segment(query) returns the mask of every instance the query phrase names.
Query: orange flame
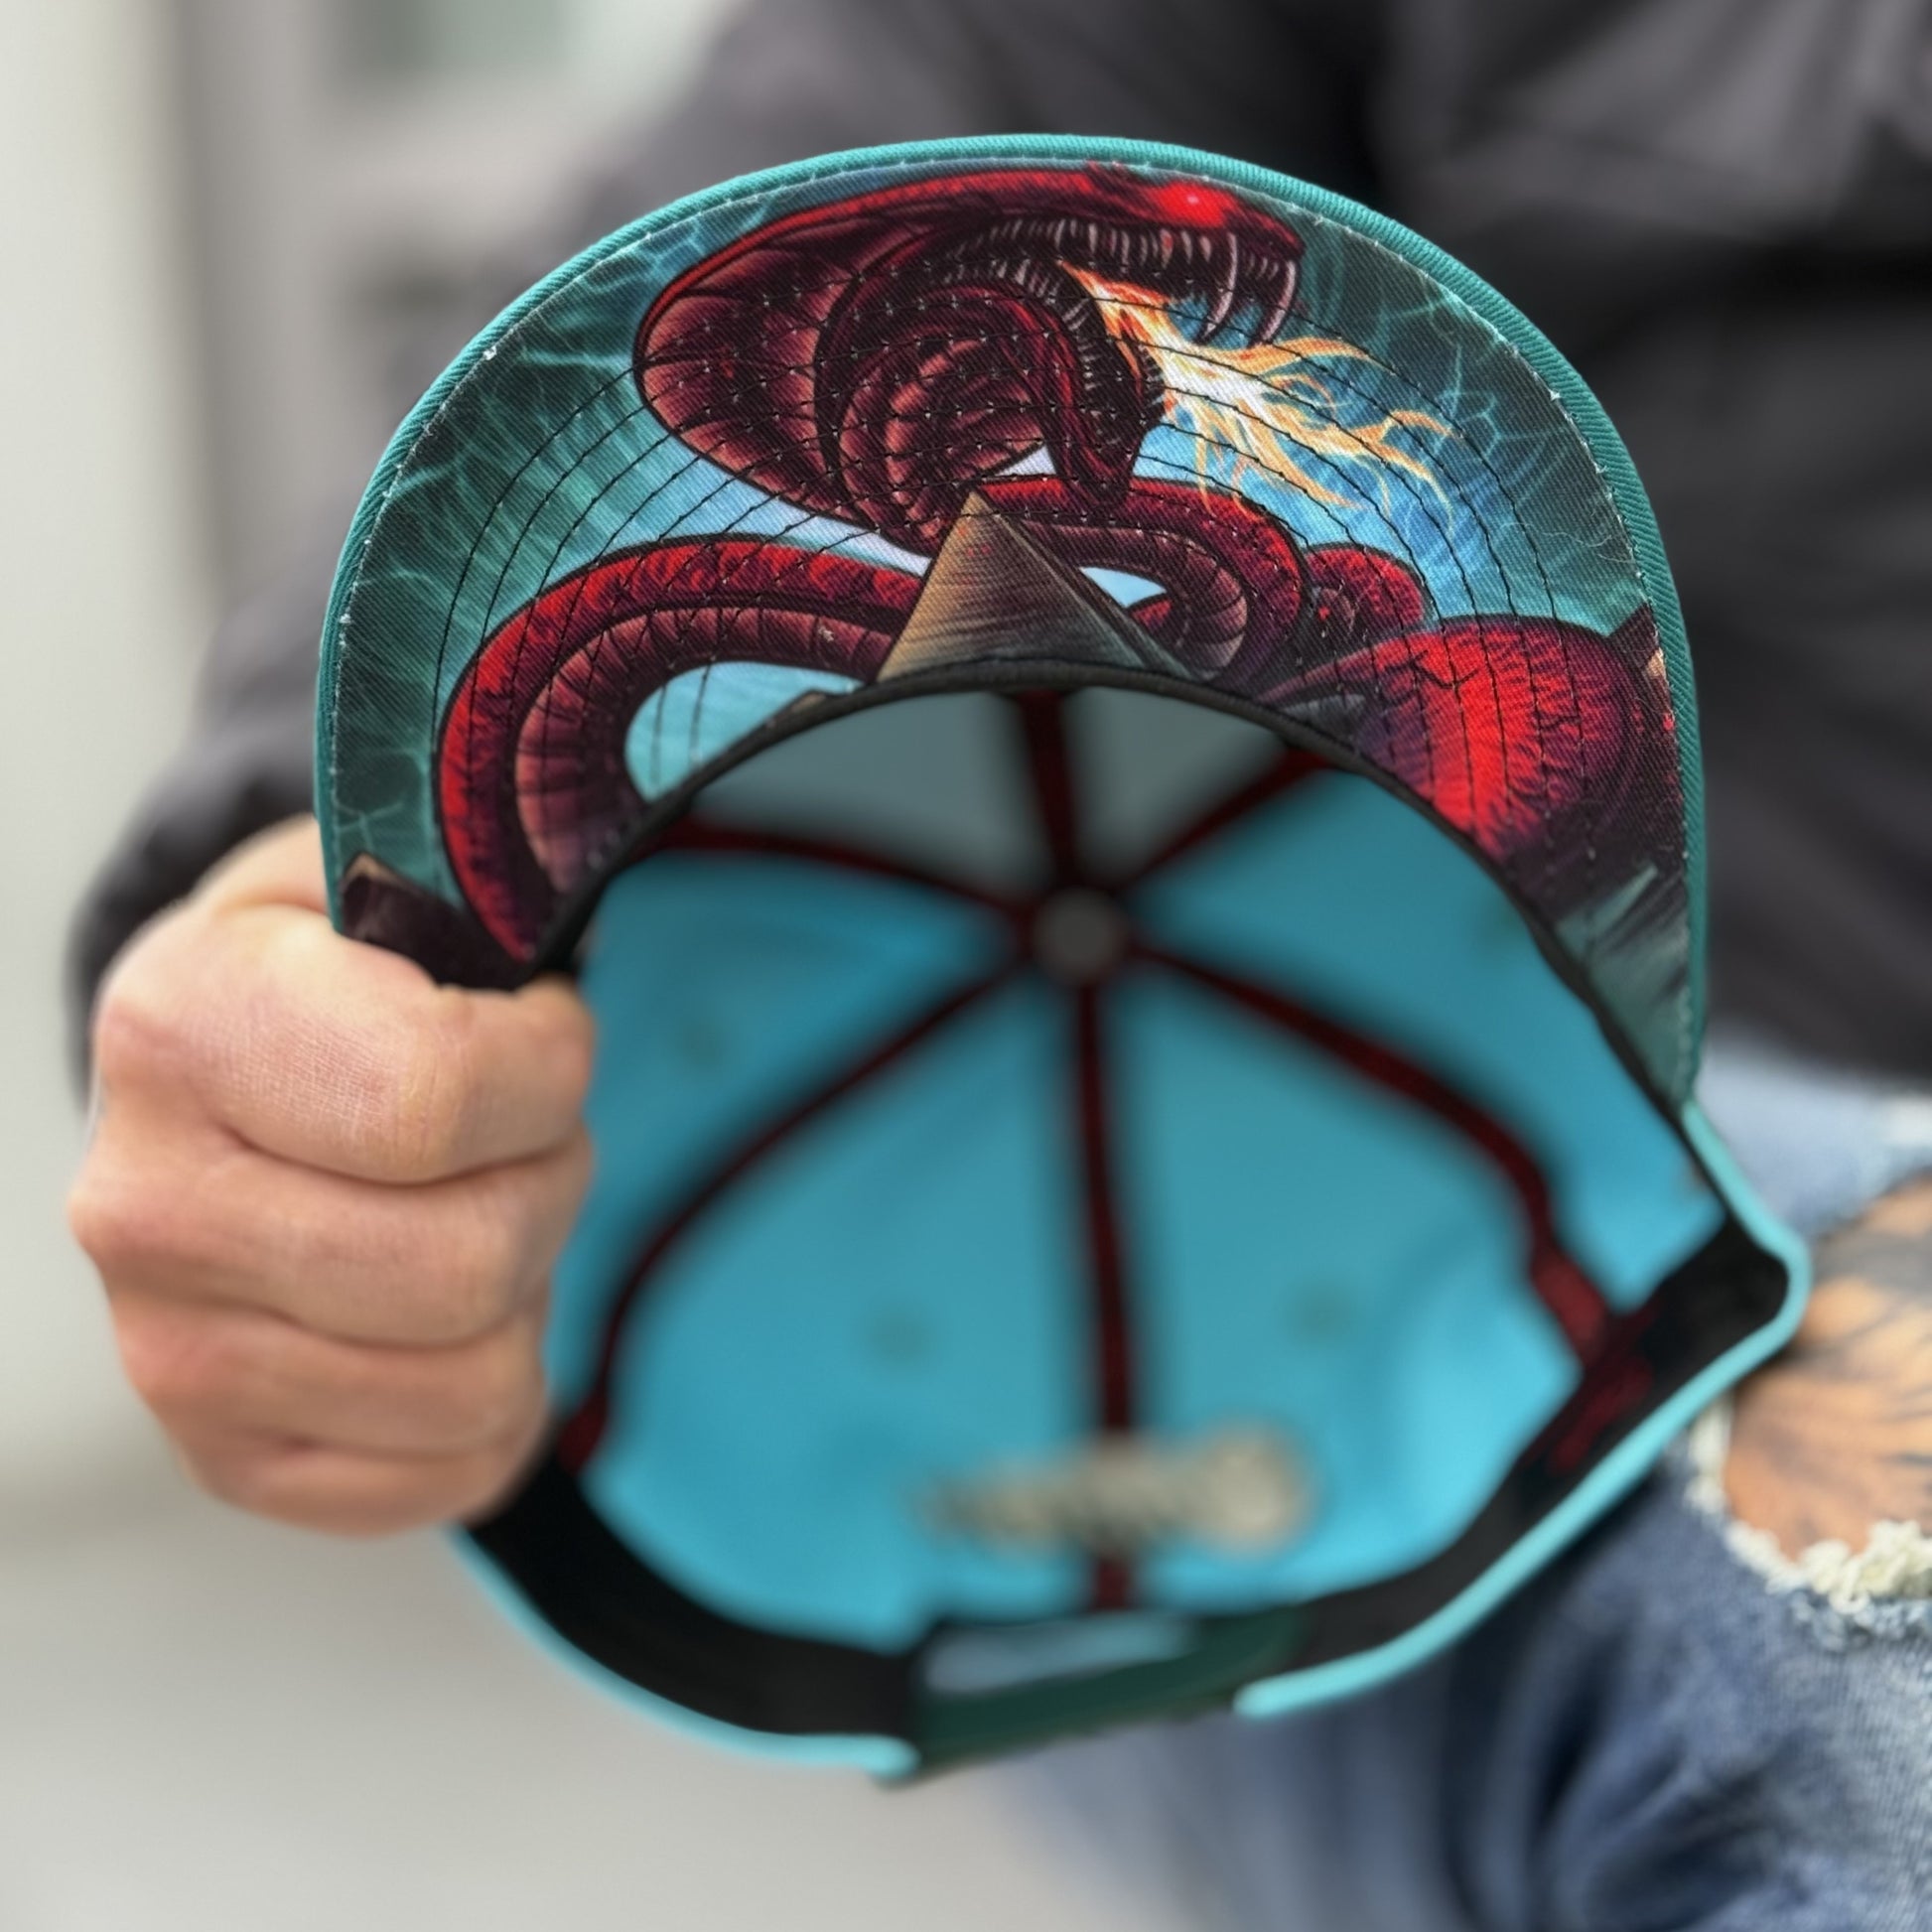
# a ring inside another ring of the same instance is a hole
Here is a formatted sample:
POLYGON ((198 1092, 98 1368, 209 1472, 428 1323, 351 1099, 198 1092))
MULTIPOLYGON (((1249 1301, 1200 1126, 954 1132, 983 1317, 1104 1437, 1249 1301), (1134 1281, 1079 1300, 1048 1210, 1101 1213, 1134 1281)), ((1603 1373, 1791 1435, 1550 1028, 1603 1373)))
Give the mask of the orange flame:
MULTIPOLYGON (((1114 335, 1143 346, 1161 371, 1166 418, 1197 442, 1197 466, 1204 475, 1216 448, 1233 456, 1235 484, 1250 468, 1333 507, 1346 507, 1355 499, 1321 483, 1302 461, 1309 455, 1347 468, 1401 472, 1447 502, 1431 465, 1393 440, 1402 433, 1452 437, 1454 429, 1423 410, 1397 409, 1360 424, 1345 425, 1335 388, 1312 371, 1322 361, 1375 359, 1359 347, 1339 339, 1311 336, 1245 345, 1202 344, 1182 333, 1163 298, 1135 284, 1109 280, 1067 265, 1094 297, 1114 335)), ((1383 508, 1390 510, 1390 477, 1376 478, 1383 508)))

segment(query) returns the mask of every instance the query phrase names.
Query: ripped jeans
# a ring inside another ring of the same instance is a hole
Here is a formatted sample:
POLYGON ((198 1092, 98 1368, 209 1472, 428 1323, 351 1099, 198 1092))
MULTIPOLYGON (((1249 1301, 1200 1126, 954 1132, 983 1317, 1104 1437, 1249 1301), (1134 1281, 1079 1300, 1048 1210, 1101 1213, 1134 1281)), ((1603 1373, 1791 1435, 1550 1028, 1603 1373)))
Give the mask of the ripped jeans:
MULTIPOLYGON (((1016 1771, 1034 1805, 1071 1825, 1108 1874, 1197 1932, 1932 1932, 1932 1606, 1920 1568, 1897 1596, 1876 1584, 1833 1592, 1725 1520, 1722 1500, 1723 1412, 1718 1412, 1612 1518, 1446 1656, 1363 1700, 1269 1724, 1214 1718, 1072 1745, 1039 1755, 1016 1771)), ((1809 1235, 1821 1233, 1932 1164, 1932 1101, 1822 1073, 1741 1041, 1713 1045, 1702 1098, 1768 1202, 1809 1235)))

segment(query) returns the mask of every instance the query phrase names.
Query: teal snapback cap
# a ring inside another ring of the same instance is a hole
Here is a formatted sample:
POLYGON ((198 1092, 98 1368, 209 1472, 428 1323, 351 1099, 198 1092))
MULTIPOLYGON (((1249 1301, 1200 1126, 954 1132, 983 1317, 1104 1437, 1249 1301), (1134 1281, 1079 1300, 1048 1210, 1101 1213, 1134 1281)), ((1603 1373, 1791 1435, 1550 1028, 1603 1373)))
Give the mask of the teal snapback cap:
POLYGON ((555 1278, 547 1348, 555 1430, 527 1482, 466 1541, 507 1604, 616 1687, 666 1714, 777 1750, 905 1772, 1118 1724, 1225 1706, 1259 1717, 1362 1691, 1439 1651, 1604 1513, 1697 1411, 1790 1335, 1806 1283, 1803 1250, 1755 1202, 1695 1106, 1704 957, 1703 827, 1691 662, 1656 528, 1624 450, 1579 376, 1508 303, 1428 242, 1335 195, 1214 156, 1124 142, 1029 136, 837 155, 729 184, 646 216, 551 275, 474 342, 407 420, 374 477, 345 546, 324 636, 317 791, 337 925, 474 988, 573 972, 600 1027, 590 1112, 597 1177, 555 1278))

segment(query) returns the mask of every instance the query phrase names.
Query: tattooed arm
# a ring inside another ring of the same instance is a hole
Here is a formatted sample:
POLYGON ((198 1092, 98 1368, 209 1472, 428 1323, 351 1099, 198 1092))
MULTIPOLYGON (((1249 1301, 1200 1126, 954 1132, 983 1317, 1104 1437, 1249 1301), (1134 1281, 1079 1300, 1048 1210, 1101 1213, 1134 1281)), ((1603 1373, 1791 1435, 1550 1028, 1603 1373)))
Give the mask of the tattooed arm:
POLYGON ((1767 1530, 1791 1556, 1824 1539, 1839 1539, 1856 1551, 1865 1544, 1874 1521, 1914 1520, 1932 1532, 1932 1181, 1916 1180, 1871 1206, 1860 1219, 1822 1240, 1816 1254, 1818 1286, 1798 1336, 1788 1350, 1738 1391, 1725 1485, 1737 1518, 1767 1530))

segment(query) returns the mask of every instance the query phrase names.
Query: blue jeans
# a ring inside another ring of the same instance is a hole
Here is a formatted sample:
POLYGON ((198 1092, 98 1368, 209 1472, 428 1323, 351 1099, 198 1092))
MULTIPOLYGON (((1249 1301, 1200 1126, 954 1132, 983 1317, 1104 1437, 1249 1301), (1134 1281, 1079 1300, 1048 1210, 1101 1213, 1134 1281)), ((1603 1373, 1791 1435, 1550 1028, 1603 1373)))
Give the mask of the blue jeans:
MULTIPOLYGON (((1921 1932, 1932 1928, 1932 1599, 1872 1600, 1849 1612, 1740 1561, 1683 1449, 1608 1521, 1453 1651, 1371 1697, 1274 1724, 1216 1718, 1059 1748, 1019 1769, 1031 1797, 1074 1826, 1113 1876, 1165 1897, 1179 1922, 1206 1932, 1921 1932)), ((1932 1162, 1932 1100, 1806 1068, 1745 1041, 1714 1046, 1702 1097, 1770 1203, 1808 1233, 1822 1232, 1932 1162)))

